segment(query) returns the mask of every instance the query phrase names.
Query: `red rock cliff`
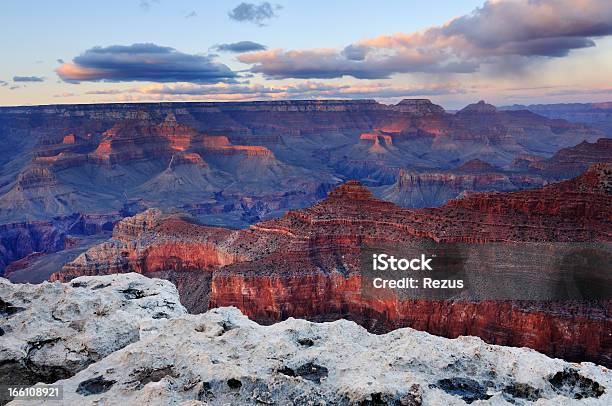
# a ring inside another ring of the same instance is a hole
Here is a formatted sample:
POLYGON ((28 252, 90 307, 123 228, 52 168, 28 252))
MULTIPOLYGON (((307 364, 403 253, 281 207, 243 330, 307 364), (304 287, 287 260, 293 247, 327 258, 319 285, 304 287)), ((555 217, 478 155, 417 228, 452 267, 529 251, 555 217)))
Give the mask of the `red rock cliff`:
POLYGON ((361 290, 360 257, 362 247, 372 243, 415 244, 430 241, 481 243, 489 242, 510 243, 519 241, 546 242, 578 241, 608 243, 612 241, 611 198, 612 166, 601 163, 575 179, 534 190, 511 193, 477 193, 435 209, 410 210, 374 198, 368 189, 355 182, 348 182, 330 193, 327 199, 310 208, 288 212, 283 218, 259 223, 246 230, 231 230, 195 225, 187 219, 150 211, 121 223, 116 227, 114 239, 85 253, 53 276, 53 280, 68 280, 78 275, 133 271, 180 280, 179 287, 192 310, 202 311, 209 307, 234 305, 257 321, 272 322, 292 316, 321 320, 350 318, 377 332, 408 326, 446 336, 476 335, 491 343, 530 347, 551 355, 574 360, 592 360, 607 365, 612 365, 610 301, 594 303, 584 302, 535 303, 504 301, 428 300, 401 300, 392 295, 374 299, 365 296, 361 290))

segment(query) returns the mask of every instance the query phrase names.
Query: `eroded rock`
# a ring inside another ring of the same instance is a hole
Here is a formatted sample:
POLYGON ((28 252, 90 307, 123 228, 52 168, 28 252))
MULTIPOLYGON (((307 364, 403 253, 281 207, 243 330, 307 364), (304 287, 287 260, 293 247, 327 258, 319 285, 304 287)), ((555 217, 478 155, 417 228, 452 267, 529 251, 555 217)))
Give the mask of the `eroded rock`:
MULTIPOLYGON (((550 358, 533 350, 490 345, 475 337, 448 339, 406 328, 383 335, 374 335, 352 322, 341 320, 330 323, 313 323, 293 318, 270 326, 257 325, 235 308, 218 308, 201 315, 186 315, 164 320, 149 319, 142 322, 140 340, 107 356, 71 378, 57 382, 64 386, 64 403, 72 405, 132 404, 211 405, 239 404, 244 405, 287 405, 410 405, 513 404, 524 405, 534 401, 539 405, 610 404, 612 379, 609 370, 591 363, 573 364, 550 358), (304 338, 309 338, 308 345, 303 345, 304 338)), ((15 401, 12 405, 26 404, 15 401)))
POLYGON ((142 320, 173 317, 187 313, 179 300, 176 288, 168 281, 147 278, 137 274, 117 275, 75 278, 71 283, 15 284, 0 278, 0 329, 2 337, 0 341, 0 381, 4 384, 32 384, 40 381, 51 382, 69 377, 111 353, 139 339, 139 326, 142 320))

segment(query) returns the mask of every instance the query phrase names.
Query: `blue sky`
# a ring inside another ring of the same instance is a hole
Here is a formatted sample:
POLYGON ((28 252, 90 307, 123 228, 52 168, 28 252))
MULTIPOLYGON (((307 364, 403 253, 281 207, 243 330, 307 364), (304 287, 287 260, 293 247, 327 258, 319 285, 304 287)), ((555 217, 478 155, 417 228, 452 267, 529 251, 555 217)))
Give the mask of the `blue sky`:
MULTIPOLYGON (((243 2, 196 0, 113 0, 105 2, 5 0, 0 4, 0 46, 5 55, 0 66, 0 105, 173 100, 243 100, 297 98, 375 98, 388 103, 407 97, 427 97, 451 109, 484 97, 497 104, 570 101, 600 101, 612 99, 612 85, 606 75, 612 69, 612 28, 600 26, 612 13, 612 4, 605 0, 541 0, 544 5, 534 10, 527 0, 463 1, 280 1, 267 3, 274 16, 256 21, 249 14, 241 21, 228 15, 243 2), (267 50, 241 54, 216 51, 215 45, 251 41, 265 46, 267 50), (197 76, 222 66, 232 72, 233 77, 197 76), (185 75, 162 77, 177 67, 189 70, 185 75), (151 62, 149 56, 166 51, 167 57, 151 62), (113 74, 106 72, 106 58, 113 58, 113 74), (364 54, 347 57, 347 46, 364 54), (150 44, 144 51, 137 51, 132 44, 150 44), (86 52, 94 47, 102 47, 102 53, 86 52), (143 75, 134 75, 133 70, 143 66, 143 75), (83 80, 82 71, 97 71, 83 80), (156 63, 155 74, 146 73, 156 63), (126 47, 119 51, 111 47, 116 45, 126 47), (79 64, 74 59, 86 53, 79 64), (127 58, 129 66, 118 66, 127 58)), ((246 11, 261 11, 265 2, 247 2, 246 11)))

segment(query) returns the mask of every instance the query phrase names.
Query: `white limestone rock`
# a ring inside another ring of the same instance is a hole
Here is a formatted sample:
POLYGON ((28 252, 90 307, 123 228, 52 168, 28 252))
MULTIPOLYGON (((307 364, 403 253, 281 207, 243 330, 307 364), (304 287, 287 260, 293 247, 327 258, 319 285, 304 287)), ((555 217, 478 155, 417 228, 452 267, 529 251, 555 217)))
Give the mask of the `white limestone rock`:
MULTIPOLYGON (((110 355, 70 378, 57 382, 64 387, 64 405, 266 405, 460 405, 470 401, 474 405, 528 404, 547 405, 611 405, 612 377, 607 369, 590 363, 574 364, 551 358, 530 349, 488 345, 478 338, 466 337, 447 339, 406 328, 383 335, 374 335, 352 322, 342 320, 319 324, 293 319, 270 326, 260 326, 233 308, 219 308, 200 315, 187 315, 172 319, 149 320, 141 323, 141 339, 110 355)), ((14 401, 10 405, 28 405, 27 402, 14 401)))
POLYGON ((139 325, 144 320, 168 318, 186 314, 186 310, 180 303, 177 289, 169 281, 147 278, 136 273, 115 275, 78 277, 69 283, 13 284, 0 277, 0 380, 3 384, 49 382, 69 377, 93 363, 139 339, 139 325))

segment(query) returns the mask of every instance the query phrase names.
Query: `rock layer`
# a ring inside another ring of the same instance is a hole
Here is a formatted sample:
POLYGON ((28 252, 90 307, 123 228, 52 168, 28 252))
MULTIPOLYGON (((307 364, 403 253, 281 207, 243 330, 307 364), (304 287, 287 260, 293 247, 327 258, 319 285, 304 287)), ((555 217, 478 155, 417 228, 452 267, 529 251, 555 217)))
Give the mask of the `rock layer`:
POLYGON ((435 207, 443 205, 450 200, 458 198, 467 192, 498 191, 513 191, 544 186, 548 182, 542 177, 537 175, 509 173, 498 170, 487 165, 481 165, 473 160, 454 171, 442 172, 426 172, 422 173, 400 170, 393 185, 377 189, 377 194, 385 200, 393 202, 402 206, 415 208, 426 207, 435 207))

